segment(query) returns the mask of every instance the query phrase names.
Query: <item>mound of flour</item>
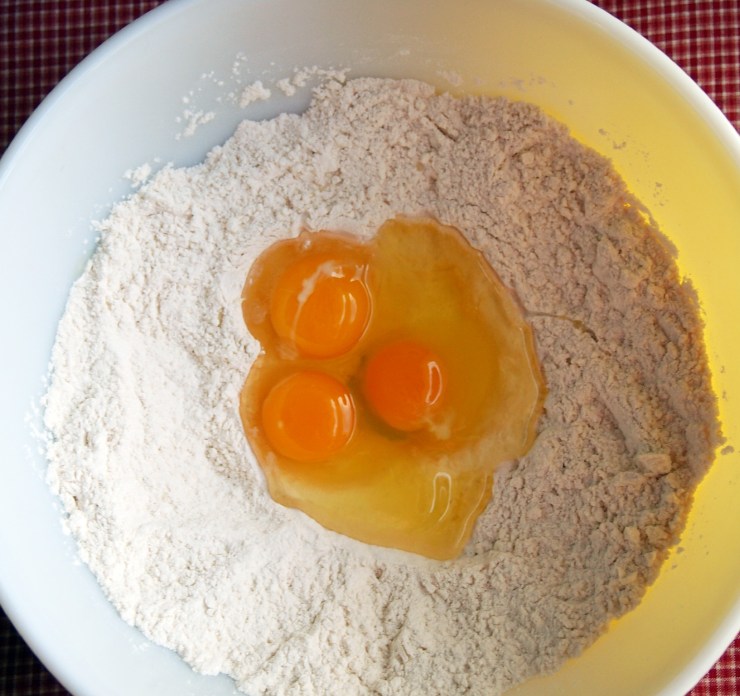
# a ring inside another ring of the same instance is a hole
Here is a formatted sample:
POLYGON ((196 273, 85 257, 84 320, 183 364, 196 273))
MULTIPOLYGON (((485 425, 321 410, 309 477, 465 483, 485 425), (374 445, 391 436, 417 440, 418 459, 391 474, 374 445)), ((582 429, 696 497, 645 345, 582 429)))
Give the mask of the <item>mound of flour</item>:
POLYGON ((53 353, 53 377, 46 401, 50 485, 62 499, 78 548, 121 615, 155 641, 176 650, 199 672, 229 674, 250 694, 498 694, 534 674, 552 671, 592 642, 612 618, 636 606, 682 528, 694 487, 710 464, 719 436, 696 300, 678 276, 670 250, 605 159, 575 142, 563 128, 529 104, 474 97, 455 99, 417 82, 361 79, 322 85, 307 113, 242 124, 232 138, 195 168, 165 169, 102 222, 99 248, 71 293, 53 353), (368 235, 395 214, 425 214, 462 229, 515 292, 532 324, 549 392, 535 445, 527 456, 497 471, 493 497, 461 559, 444 563, 362 544, 325 530, 300 513, 273 503, 243 435, 238 412, 238 394, 258 347, 243 325, 239 296, 249 263, 269 244, 306 226, 368 235))

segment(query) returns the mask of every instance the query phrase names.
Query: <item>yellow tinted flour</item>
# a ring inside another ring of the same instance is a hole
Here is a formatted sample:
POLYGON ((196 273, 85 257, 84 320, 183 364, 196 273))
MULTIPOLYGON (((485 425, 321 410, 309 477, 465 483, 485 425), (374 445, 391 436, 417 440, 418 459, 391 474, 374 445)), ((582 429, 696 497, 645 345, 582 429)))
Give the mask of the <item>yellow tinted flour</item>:
POLYGON ((694 487, 708 467, 720 439, 695 298, 678 277, 670 247, 648 223, 607 161, 570 138, 565 129, 528 104, 474 97, 455 99, 418 82, 363 79, 342 83, 330 79, 318 91, 308 113, 241 125, 234 137, 195 168, 163 170, 102 222, 100 247, 72 291, 53 353, 53 378, 46 402, 50 485, 61 497, 82 556, 124 619, 204 673, 227 672, 248 694, 498 694, 532 675, 556 669, 596 639, 609 620, 636 606, 682 528, 694 487), (528 455, 497 470, 492 499, 461 559, 442 563, 367 545, 328 532, 300 513, 274 504, 246 444, 238 414, 238 392, 258 349, 241 320, 240 292, 249 263, 270 243, 305 226, 369 234, 396 214, 430 215, 463 231, 515 292, 532 324, 549 391, 536 442, 528 455))

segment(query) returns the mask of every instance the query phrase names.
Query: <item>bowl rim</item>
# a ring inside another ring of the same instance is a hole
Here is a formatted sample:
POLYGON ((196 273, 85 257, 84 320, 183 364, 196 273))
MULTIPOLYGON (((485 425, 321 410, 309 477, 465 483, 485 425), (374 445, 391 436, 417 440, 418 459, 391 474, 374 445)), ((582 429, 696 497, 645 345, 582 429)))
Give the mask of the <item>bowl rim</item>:
MULTIPOLYGON (((660 71, 662 78, 681 93, 690 105, 701 117, 740 170, 740 134, 728 118, 695 81, 677 63, 651 42, 614 15, 587 0, 541 0, 599 27, 641 60, 660 71)), ((132 39, 148 33, 177 14, 188 12, 191 7, 205 3, 210 0, 169 0, 144 14, 108 38, 77 64, 50 92, 27 119, 8 145, 0 160, 0 198, 6 182, 13 174, 14 168, 35 136, 36 132, 53 113, 59 102, 90 72, 98 68, 132 39)), ((664 695, 686 693, 702 678, 724 653, 740 631, 740 595, 733 608, 702 649, 663 691, 664 695)), ((73 692, 83 691, 78 675, 70 672, 54 650, 53 643, 40 631, 29 625, 22 612, 17 610, 13 592, 0 574, 0 604, 18 632, 37 656, 58 679, 73 692)))

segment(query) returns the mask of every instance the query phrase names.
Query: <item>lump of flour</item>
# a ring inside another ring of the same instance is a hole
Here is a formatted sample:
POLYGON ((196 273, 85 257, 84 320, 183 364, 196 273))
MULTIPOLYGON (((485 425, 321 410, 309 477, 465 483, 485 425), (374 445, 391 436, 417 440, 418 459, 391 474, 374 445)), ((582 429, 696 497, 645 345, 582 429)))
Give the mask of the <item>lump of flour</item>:
POLYGON ((71 293, 53 353, 53 378, 46 400, 50 484, 61 498, 80 551, 123 618, 155 641, 178 651, 198 672, 228 672, 248 694, 499 694, 534 674, 553 671, 599 636, 608 621, 636 606, 684 524, 693 489, 708 468, 720 438, 695 296, 678 277, 671 248, 650 224, 607 161, 574 141, 563 127, 529 104, 477 97, 453 98, 419 82, 360 79, 323 84, 306 114, 245 123, 198 167, 162 170, 102 223, 100 247, 71 293), (526 456, 497 470, 492 499, 461 559, 442 563, 346 539, 273 502, 244 439, 238 412, 239 390, 258 349, 241 322, 240 293, 248 265, 267 245, 304 227, 369 234, 396 214, 429 215, 464 232, 516 294, 532 325, 549 392, 535 445, 526 456))

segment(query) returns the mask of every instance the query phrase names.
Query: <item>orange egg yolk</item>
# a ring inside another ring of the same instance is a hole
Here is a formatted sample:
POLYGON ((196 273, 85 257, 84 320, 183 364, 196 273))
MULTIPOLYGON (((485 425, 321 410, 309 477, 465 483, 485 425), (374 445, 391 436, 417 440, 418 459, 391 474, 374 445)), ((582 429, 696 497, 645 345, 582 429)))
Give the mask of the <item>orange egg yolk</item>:
POLYGON ((315 462, 325 460, 342 449, 350 439, 355 426, 355 407, 350 393, 341 382, 324 373, 308 371, 297 371, 279 381, 270 391, 262 404, 261 417, 264 433, 270 443, 279 454, 299 462, 315 462))
POLYGON ((424 345, 413 340, 401 340, 384 345, 369 358, 363 377, 363 392, 371 409, 388 425, 398 430, 408 432, 418 430, 431 422, 432 415, 442 407, 446 383, 446 377, 440 358, 424 345))
POLYGON ((370 297, 362 276, 362 268, 352 264, 342 263, 327 254, 315 254, 298 259, 282 273, 274 287, 270 304, 270 317, 272 325, 277 335, 292 342, 304 356, 321 358, 334 357, 343 354, 356 344, 366 327, 370 316, 370 297))

